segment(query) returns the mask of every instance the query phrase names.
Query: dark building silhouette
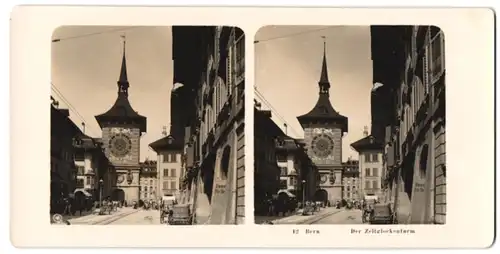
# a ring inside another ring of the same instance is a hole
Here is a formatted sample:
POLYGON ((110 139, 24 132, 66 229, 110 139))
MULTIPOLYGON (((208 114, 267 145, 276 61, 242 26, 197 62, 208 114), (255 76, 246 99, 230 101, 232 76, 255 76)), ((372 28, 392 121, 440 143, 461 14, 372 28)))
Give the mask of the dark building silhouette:
POLYGON ((404 46, 405 38, 402 32, 406 27, 401 26, 370 26, 371 36, 371 51, 373 67, 373 88, 371 94, 371 130, 370 134, 379 142, 383 142, 385 135, 385 126, 394 123, 396 119, 394 107, 396 102, 394 92, 400 84, 400 78, 399 74, 404 65, 404 55, 402 50, 404 46))
POLYGON ((385 200, 391 204, 396 212, 400 224, 444 224, 446 215, 446 168, 445 159, 446 155, 445 134, 445 77, 444 34, 439 28, 432 26, 371 26, 373 70, 374 82, 383 83, 386 88, 381 87, 375 91, 372 107, 372 131, 384 146, 384 190, 385 200))
POLYGON ((193 206, 196 212, 195 223, 224 224, 237 224, 242 223, 244 216, 244 92, 245 81, 244 76, 245 43, 243 30, 235 27, 207 26, 174 26, 172 30, 174 70, 174 84, 179 83, 184 86, 172 92, 171 136, 185 143, 185 151, 186 173, 183 177, 183 188, 193 194, 193 206))

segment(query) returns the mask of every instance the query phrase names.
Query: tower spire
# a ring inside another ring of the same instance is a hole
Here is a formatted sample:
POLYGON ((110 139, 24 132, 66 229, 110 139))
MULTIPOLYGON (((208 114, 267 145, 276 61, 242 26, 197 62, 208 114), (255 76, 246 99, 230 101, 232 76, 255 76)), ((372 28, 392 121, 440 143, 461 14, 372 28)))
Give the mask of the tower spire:
POLYGON ((126 60, 126 36, 122 34, 121 38, 123 39, 123 52, 122 61, 119 79, 117 83, 118 85, 118 93, 128 97, 128 91, 129 85, 127 73, 126 60))
POLYGON ((319 82, 320 94, 327 94, 329 93, 330 83, 328 77, 327 63, 326 56, 326 37, 324 36, 322 36, 324 43, 324 49, 323 56, 321 73, 319 82))

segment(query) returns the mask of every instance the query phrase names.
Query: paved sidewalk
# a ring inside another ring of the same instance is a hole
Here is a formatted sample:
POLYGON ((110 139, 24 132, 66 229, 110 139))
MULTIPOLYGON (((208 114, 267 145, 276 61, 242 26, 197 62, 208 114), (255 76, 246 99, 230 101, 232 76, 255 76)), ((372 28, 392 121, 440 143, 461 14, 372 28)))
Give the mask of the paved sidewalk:
POLYGON ((263 224, 267 221, 273 221, 285 218, 288 218, 285 216, 254 216, 254 220, 255 224, 263 224))
POLYGON ((267 221, 272 221, 272 222, 285 219, 294 216, 303 214, 302 213, 302 209, 299 209, 295 211, 284 216, 254 216, 254 220, 255 224, 263 224, 267 221))
POLYGON ((307 221, 307 224, 314 224, 318 225, 325 224, 354 224, 359 225, 363 224, 362 219, 362 211, 357 209, 353 209, 349 210, 347 209, 343 209, 339 212, 335 213, 328 216, 323 216, 316 219, 307 221))
POLYGON ((343 211, 343 209, 339 209, 331 207, 325 207, 327 208, 322 208, 319 212, 315 212, 314 215, 310 215, 306 216, 301 214, 301 213, 280 219, 272 221, 273 224, 306 224, 310 221, 318 220, 318 219, 332 215, 339 212, 343 211))
MULTIPOLYGON (((75 220, 73 219, 82 218, 88 216, 92 214, 92 211, 84 211, 80 216, 80 213, 78 212, 74 215, 63 215, 63 220, 66 221, 75 220)), ((53 217, 56 214, 50 214, 50 220, 52 224, 54 224, 53 217)))
POLYGON ((103 215, 93 214, 73 219, 70 219, 69 222, 73 225, 93 225, 105 223, 107 221, 115 218, 119 218, 139 211, 139 209, 134 209, 130 207, 122 207, 124 208, 120 208, 115 212, 109 215, 103 215))

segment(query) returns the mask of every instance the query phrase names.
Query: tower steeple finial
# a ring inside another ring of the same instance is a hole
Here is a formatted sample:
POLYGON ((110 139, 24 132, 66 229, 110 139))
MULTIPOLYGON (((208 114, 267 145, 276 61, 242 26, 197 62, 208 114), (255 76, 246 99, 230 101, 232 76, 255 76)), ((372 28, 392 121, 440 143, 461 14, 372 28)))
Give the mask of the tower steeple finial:
POLYGON ((123 95, 128 96, 128 91, 129 85, 127 73, 126 60, 126 36, 124 35, 120 35, 123 40, 123 52, 122 61, 119 79, 117 83, 118 85, 118 93, 123 95))
POLYGON ((319 82, 320 94, 327 94, 329 93, 330 83, 328 77, 327 63, 326 56, 326 37, 324 36, 322 36, 324 44, 324 49, 323 56, 321 73, 319 82))

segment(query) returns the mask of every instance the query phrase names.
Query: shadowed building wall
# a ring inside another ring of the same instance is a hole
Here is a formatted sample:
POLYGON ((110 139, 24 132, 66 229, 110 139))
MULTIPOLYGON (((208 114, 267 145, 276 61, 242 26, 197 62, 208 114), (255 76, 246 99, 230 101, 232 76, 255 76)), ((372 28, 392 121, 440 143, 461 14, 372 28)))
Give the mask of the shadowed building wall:
POLYGON ((196 223, 201 224, 241 224, 244 217, 244 96, 244 35, 241 29, 231 27, 207 27, 173 27, 174 53, 174 81, 185 85, 181 89, 186 91, 185 104, 190 104, 186 125, 190 127, 190 132, 186 138, 188 147, 192 147, 193 165, 189 170, 186 181, 195 194, 193 205, 196 215, 196 223))

